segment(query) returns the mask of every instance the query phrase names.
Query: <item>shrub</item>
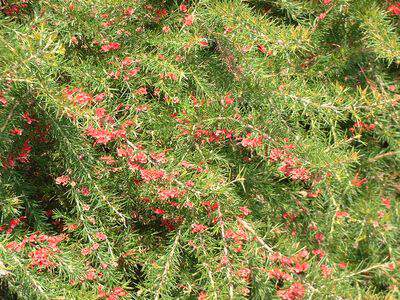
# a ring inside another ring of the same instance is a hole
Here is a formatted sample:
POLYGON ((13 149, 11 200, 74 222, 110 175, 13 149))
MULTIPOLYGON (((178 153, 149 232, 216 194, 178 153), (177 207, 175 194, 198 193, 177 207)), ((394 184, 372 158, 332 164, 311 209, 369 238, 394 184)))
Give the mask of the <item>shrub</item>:
POLYGON ((163 1, 73 0, 1 1, 0 38, 0 159, 2 168, 0 179, 0 278, 6 294, 22 299, 291 299, 374 299, 399 297, 399 152, 398 69, 400 61, 399 30, 400 3, 372 0, 223 0, 163 1))

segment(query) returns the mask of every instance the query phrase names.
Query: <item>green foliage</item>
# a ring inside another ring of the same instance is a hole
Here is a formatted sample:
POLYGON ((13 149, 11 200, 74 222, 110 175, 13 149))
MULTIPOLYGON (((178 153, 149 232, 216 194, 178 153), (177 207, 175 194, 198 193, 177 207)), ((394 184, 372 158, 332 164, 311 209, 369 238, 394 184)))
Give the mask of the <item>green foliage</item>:
POLYGON ((0 279, 7 295, 23 299, 304 299, 394 299, 400 296, 399 185, 400 127, 398 83, 400 4, 374 0, 273 0, 116 1, 85 0, 81 1, 40 0, 36 1, 1 1, 0 15, 0 279))

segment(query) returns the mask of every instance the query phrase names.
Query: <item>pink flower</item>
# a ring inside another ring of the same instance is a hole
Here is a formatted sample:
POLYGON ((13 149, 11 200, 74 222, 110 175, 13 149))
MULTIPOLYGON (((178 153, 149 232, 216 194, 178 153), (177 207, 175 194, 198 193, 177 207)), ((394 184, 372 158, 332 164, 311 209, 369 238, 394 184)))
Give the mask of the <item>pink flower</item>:
POLYGON ((187 8, 186 5, 182 4, 179 6, 180 11, 185 12, 187 12, 187 8))
POLYGON ((120 44, 116 42, 109 42, 111 43, 107 44, 101 46, 101 50, 104 52, 107 52, 111 50, 118 50, 120 48, 120 44))
POLYGON ((244 206, 242 207, 240 207, 239 210, 246 216, 250 215, 252 212, 251 210, 244 206))
POLYGON ((294 270, 296 274, 299 274, 305 272, 309 269, 309 264, 307 263, 301 263, 303 264, 296 263, 294 270))
POLYGON ((231 93, 227 93, 229 94, 226 94, 225 98, 224 98, 226 106, 227 105, 232 105, 234 103, 234 99, 235 98, 231 97, 231 93))
POLYGON ((107 235, 101 232, 97 232, 95 235, 97 239, 98 239, 102 241, 106 240, 107 239, 107 235))
POLYGON ((194 20, 194 16, 190 14, 191 15, 186 15, 184 19, 183 20, 184 25, 187 26, 191 26, 193 24, 194 20))
POLYGON ((163 170, 149 169, 141 169, 140 172, 142 179, 146 182, 154 181, 160 179, 161 179, 165 176, 165 172, 163 170))
POLYGON ((192 233, 200 233, 206 230, 208 227, 202 224, 195 223, 193 224, 192 225, 192 233))
POLYGON ((336 217, 340 218, 341 217, 349 217, 349 213, 344 211, 340 211, 336 212, 336 217))
POLYGON ((323 233, 316 233, 315 236, 315 238, 319 244, 323 242, 324 241, 324 237, 323 233))
POLYGON ((391 207, 391 203, 390 199, 382 197, 381 200, 383 205, 388 209, 392 208, 391 207))
POLYGON ((321 268, 322 273, 324 278, 329 278, 333 271, 332 268, 331 268, 326 265, 321 265, 320 270, 321 268))
POLYGON ((242 268, 242 269, 237 270, 238 276, 247 281, 250 279, 251 271, 249 268, 242 268))
POLYGON ((1 90, 0 92, 0 104, 3 104, 1 105, 5 107, 6 105, 7 107, 7 103, 8 103, 5 97, 3 96, 1 90))
POLYGON ((142 87, 138 89, 137 89, 135 93, 139 95, 145 95, 147 94, 147 90, 146 87, 142 87))
POLYGON ((177 188, 172 188, 174 189, 166 190, 162 190, 158 192, 159 195, 161 200, 165 200, 170 199, 179 198, 179 197, 181 193, 177 188))
POLYGON ((270 155, 270 161, 275 162, 282 159, 285 154, 285 153, 282 149, 276 148, 275 148, 271 150, 270 155))
POLYGON ((81 191, 82 195, 87 196, 91 195, 90 194, 90 191, 88 187, 85 186, 81 188, 81 191))
POLYGON ((291 275, 284 272, 277 268, 274 269, 269 271, 268 274, 270 278, 274 278, 279 281, 282 280, 288 281, 292 280, 292 276, 291 275))
POLYGON ((84 248, 82 248, 81 253, 81 254, 85 256, 89 255, 92 251, 90 248, 86 247, 84 248))
POLYGON ((292 180, 296 180, 307 181, 309 178, 310 180, 310 173, 307 169, 303 168, 295 168, 290 171, 290 176, 292 180))
POLYGON ((295 282, 287 289, 278 291, 277 294, 282 300, 298 300, 303 299, 303 298, 305 294, 305 290, 304 286, 300 283, 299 282, 295 282))
POLYGON ((69 183, 70 179, 71 178, 67 175, 63 175, 58 177, 55 179, 56 184, 60 185, 65 186, 69 183))

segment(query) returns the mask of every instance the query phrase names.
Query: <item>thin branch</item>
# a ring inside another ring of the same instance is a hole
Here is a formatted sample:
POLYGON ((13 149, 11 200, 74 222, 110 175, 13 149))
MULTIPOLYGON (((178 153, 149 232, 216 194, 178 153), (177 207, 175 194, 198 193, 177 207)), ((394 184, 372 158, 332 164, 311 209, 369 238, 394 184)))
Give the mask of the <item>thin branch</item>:
POLYGON ((372 158, 368 159, 369 162, 374 162, 382 158, 394 156, 400 154, 400 152, 398 151, 390 151, 392 152, 388 152, 386 153, 380 154, 372 158))
POLYGON ((5 129, 8 123, 11 119, 14 113, 16 107, 17 107, 19 103, 20 102, 16 101, 10 111, 6 119, 4 124, 1 129, 0 132, 3 132, 5 129))
POLYGON ((275 251, 270 246, 266 244, 262 238, 258 236, 254 229, 253 229, 251 225, 242 219, 241 218, 237 218, 238 222, 246 229, 251 233, 253 234, 256 239, 268 252, 272 253, 275 251))
MULTIPOLYGON (((220 206, 218 206, 218 215, 219 219, 220 219, 218 223, 220 224, 221 229, 221 233, 223 241, 224 247, 224 254, 227 259, 228 257, 228 252, 226 240, 225 233, 224 223, 222 219, 222 214, 220 208, 220 206)), ((234 297, 234 291, 232 283, 231 270, 229 259, 228 258, 227 276, 229 283, 229 299, 233 299, 234 297)))
POLYGON ((160 295, 162 287, 167 276, 170 268, 171 262, 175 252, 177 246, 179 242, 181 230, 179 230, 175 238, 174 243, 168 257, 166 264, 165 264, 163 273, 160 280, 159 286, 156 292, 155 298, 153 299, 158 300, 160 297, 160 295))

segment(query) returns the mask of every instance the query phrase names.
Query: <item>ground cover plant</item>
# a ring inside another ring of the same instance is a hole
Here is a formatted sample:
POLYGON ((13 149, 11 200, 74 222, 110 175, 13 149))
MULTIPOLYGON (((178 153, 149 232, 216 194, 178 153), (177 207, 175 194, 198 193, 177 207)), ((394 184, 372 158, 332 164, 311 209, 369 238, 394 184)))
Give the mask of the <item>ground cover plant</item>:
POLYGON ((378 0, 130 0, 2 0, 0 6, 0 277, 1 299, 398 299, 400 278, 399 129, 400 2, 378 0))

